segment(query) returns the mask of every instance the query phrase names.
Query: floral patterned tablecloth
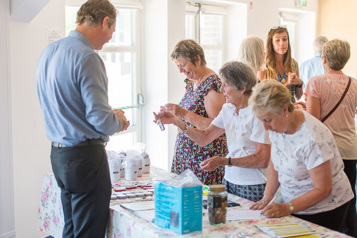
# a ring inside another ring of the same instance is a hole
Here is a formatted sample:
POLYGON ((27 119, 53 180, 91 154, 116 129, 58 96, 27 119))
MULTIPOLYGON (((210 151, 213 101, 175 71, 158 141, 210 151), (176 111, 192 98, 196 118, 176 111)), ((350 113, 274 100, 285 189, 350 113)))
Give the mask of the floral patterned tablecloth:
MULTIPOLYGON (((334 237, 336 238, 349 237, 345 235, 291 216, 275 219, 254 220, 246 221, 229 221, 225 224, 221 225, 210 225, 208 221, 207 215, 203 215, 203 228, 201 232, 195 232, 184 235, 179 235, 169 230, 157 226, 150 221, 141 218, 120 206, 121 203, 138 201, 144 199, 138 198, 132 199, 112 200, 110 207, 110 215, 107 232, 107 237, 121 238, 128 237, 138 238, 181 237, 193 237, 197 238, 214 237, 227 237, 231 238, 246 237, 271 237, 258 229, 255 224, 287 222, 301 223, 312 227, 317 231, 317 235, 305 237, 334 237)), ((62 237, 62 231, 64 223, 63 218, 63 214, 59 188, 52 173, 47 173, 44 178, 41 193, 41 199, 38 214, 38 226, 40 230, 56 238, 62 237)), ((251 202, 242 198, 237 197, 233 195, 229 195, 229 199, 238 202, 241 206, 228 209, 247 209, 251 202)), ((159 174, 157 169, 153 169, 150 175, 145 175, 138 180, 149 180, 159 174)), ((147 200, 154 199, 149 197, 147 200)), ((124 180, 120 182, 126 183, 124 180)), ((153 209, 151 212, 154 213, 153 209)))

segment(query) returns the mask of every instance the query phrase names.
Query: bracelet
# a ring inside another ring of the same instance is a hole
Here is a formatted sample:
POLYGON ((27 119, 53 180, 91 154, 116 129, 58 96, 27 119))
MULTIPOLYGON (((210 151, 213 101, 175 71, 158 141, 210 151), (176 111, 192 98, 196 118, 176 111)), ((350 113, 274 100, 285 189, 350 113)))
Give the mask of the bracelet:
POLYGON ((180 131, 184 132, 182 133, 185 134, 186 134, 188 130, 188 126, 185 122, 185 129, 180 131))
POLYGON ((294 85, 298 88, 302 88, 303 84, 299 85, 294 85))
POLYGON ((231 157, 229 157, 228 160, 228 167, 231 167, 232 165, 231 161, 231 157))

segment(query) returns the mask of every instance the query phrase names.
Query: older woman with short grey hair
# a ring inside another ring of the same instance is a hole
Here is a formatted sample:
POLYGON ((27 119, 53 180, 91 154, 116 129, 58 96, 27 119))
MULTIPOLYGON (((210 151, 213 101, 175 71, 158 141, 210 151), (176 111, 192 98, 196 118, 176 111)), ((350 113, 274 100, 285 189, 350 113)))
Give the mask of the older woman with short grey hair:
POLYGON ((343 163, 331 132, 318 120, 303 110, 295 110, 290 99, 291 95, 288 89, 282 84, 275 80, 267 79, 256 85, 249 100, 249 104, 253 113, 263 122, 265 129, 270 131, 269 137, 271 142, 271 164, 269 168, 269 175, 263 199, 252 205, 250 209, 262 209, 262 214, 270 218, 286 216, 292 214, 303 219, 337 231, 342 231, 349 202, 353 197, 353 193, 347 177, 343 170, 343 163), (270 203, 280 185, 283 203, 270 203))
POLYGON ((251 67, 241 62, 227 62, 220 70, 220 74, 222 81, 221 91, 226 98, 226 102, 223 106, 219 114, 206 129, 201 129, 189 127, 178 118, 168 111, 162 110, 156 117, 156 119, 160 118, 162 123, 176 125, 185 135, 189 137, 199 145, 203 147, 226 132, 228 148, 229 152, 227 156, 213 156, 201 163, 201 169, 210 171, 225 165, 225 174, 223 182, 228 192, 253 201, 257 201, 262 198, 265 187, 265 178, 260 169, 266 169, 270 160, 270 143, 268 138, 268 134, 264 131, 263 123, 253 116, 248 105, 248 100, 252 92, 252 89, 257 82, 257 78, 251 67))
MULTIPOLYGON (((311 78, 307 85, 305 92, 307 96, 306 111, 321 121, 331 130, 344 163, 344 170, 348 177, 355 195, 357 152, 357 138, 354 118, 357 105, 357 80, 344 74, 342 71, 350 57, 350 47, 349 42, 337 39, 334 39, 324 44, 322 50, 322 60, 326 73, 315 77, 311 78), (341 98, 345 91, 346 93, 340 104, 336 107, 341 98), (332 111, 336 106, 335 111, 332 111)), ((344 230, 349 236, 357 237, 356 196, 350 203, 346 222, 346 226, 344 230)))

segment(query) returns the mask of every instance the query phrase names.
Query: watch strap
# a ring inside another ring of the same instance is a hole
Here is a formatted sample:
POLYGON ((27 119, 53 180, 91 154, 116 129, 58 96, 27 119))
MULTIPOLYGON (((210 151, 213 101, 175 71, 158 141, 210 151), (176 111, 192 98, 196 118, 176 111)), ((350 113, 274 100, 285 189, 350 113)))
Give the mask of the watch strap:
POLYGON ((295 209, 292 203, 290 202, 288 202, 289 208, 292 215, 294 213, 294 209, 295 209))

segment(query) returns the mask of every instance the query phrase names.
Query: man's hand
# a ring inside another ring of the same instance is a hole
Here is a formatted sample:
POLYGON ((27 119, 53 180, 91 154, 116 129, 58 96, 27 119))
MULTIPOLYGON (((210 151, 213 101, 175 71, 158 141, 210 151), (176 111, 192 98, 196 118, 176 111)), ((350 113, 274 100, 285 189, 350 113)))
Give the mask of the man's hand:
POLYGON ((123 110, 119 109, 113 109, 113 111, 121 123, 121 126, 119 131, 118 132, 126 130, 130 125, 130 121, 128 121, 124 114, 126 113, 123 110))

